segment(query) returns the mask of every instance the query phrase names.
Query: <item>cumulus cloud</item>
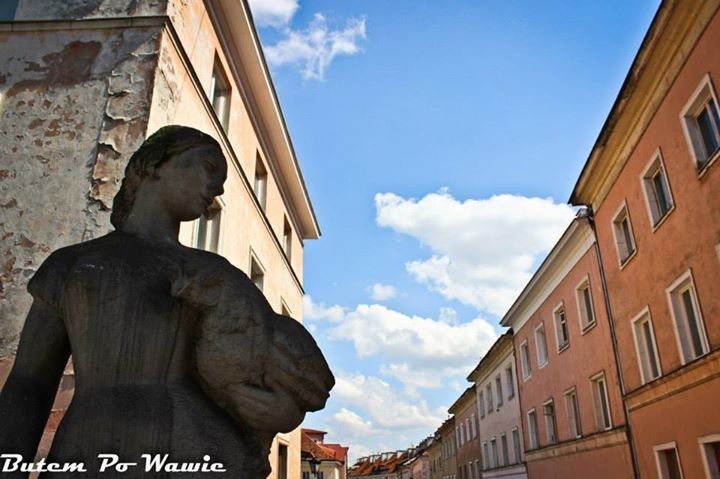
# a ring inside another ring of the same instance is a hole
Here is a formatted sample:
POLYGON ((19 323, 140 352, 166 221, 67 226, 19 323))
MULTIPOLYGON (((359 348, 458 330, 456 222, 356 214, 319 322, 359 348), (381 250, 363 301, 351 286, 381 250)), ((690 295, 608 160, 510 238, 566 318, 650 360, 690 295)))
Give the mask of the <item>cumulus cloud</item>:
POLYGON ((432 410, 425 400, 409 400, 402 394, 395 390, 385 381, 377 377, 360 374, 347 374, 341 373, 336 376, 336 384, 332 394, 336 400, 343 401, 363 411, 369 418, 364 420, 359 414, 338 413, 333 418, 334 422, 340 420, 348 424, 352 424, 356 431, 366 428, 376 434, 387 434, 394 431, 421 428, 432 428, 441 423, 446 412, 443 408, 432 410))
POLYGON ((397 296, 397 290, 394 286, 390 285, 386 285, 381 283, 377 283, 370 287, 371 294, 371 298, 375 301, 385 301, 393 298, 397 296))
POLYGON ((297 30, 286 28, 283 32, 284 37, 273 45, 266 46, 264 50, 269 63, 274 66, 291 65, 298 67, 303 77, 308 80, 323 80, 327 69, 333 60, 339 55, 354 55, 361 51, 361 43, 366 40, 366 23, 364 18, 348 18, 343 28, 332 29, 324 15, 317 12, 306 28, 297 30))
POLYGON ((345 408, 342 408, 332 416, 333 421, 343 433, 343 435, 353 437, 366 437, 371 435, 375 432, 371 421, 366 420, 356 413, 345 408))
POLYGON ((255 24, 259 27, 265 27, 269 26, 276 27, 280 27, 288 24, 300 6, 298 0, 251 0, 249 1, 255 24))
POLYGON ((314 302, 310 296, 305 297, 305 315, 309 320, 326 321, 328 326, 323 332, 329 340, 351 342, 359 358, 375 356, 382 360, 381 371, 383 375, 395 378, 403 384, 410 395, 415 397, 418 388, 437 388, 442 386, 445 379, 452 376, 466 374, 495 341, 497 334, 490 323, 479 317, 466 323, 458 321, 456 312, 450 308, 442 308, 438 319, 407 315, 379 304, 359 305, 352 311, 336 305, 329 307, 314 302))
POLYGON ((415 238, 431 250, 430 257, 408 262, 405 269, 417 280, 445 297, 497 315, 503 315, 527 282, 538 259, 550 249, 570 222, 574 213, 568 205, 555 203, 551 198, 533 198, 507 194, 497 195, 484 199, 457 200, 445 190, 427 195, 420 199, 404 198, 392 193, 384 193, 375 195, 376 219, 378 225, 415 238))

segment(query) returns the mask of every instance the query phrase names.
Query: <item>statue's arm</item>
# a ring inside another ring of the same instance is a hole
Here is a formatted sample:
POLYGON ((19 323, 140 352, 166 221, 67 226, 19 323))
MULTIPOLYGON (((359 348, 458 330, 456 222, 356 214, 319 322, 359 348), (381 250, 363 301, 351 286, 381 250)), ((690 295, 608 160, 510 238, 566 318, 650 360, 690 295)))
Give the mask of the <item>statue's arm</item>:
MULTIPOLYGON (((70 354, 70 347, 66 330, 62 320, 54 307, 36 298, 27 317, 21 336, 13 368, 0 394, 0 453, 12 453, 21 454, 25 461, 31 461, 34 457, 51 409, 60 379, 70 354)), ((28 473, 22 473, 16 477, 26 477, 28 473)))

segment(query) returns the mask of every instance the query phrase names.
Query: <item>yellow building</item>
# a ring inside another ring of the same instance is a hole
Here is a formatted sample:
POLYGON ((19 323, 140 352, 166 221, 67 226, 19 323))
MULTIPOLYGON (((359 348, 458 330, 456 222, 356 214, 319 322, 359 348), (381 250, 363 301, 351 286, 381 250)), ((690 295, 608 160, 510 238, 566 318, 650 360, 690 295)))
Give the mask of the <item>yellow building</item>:
MULTIPOLYGON (((11 319, 0 326, 0 385, 9 370, 30 299, 25 290, 27 280, 51 250, 105 234, 110 230, 109 208, 130 155, 147 136, 168 123, 195 127, 217 138, 229 163, 225 192, 201 220, 181 226, 181 242, 220 253, 250 276, 276 310, 302 320, 303 241, 320 237, 319 229, 246 1, 100 0, 69 2, 62 0, 18 0, 16 7, 0 10, 0 67, 0 148, 4 161, 0 199, 5 207, 0 250, 15 265, 3 271, 3 293, 0 297, 0 316, 11 319)), ((272 478, 300 478, 300 430, 276 437, 272 451, 272 478)), ((53 428, 70 398, 67 394, 58 396, 43 447, 51 438, 53 428)), ((71 384, 72 370, 68 368, 64 384, 71 384)))

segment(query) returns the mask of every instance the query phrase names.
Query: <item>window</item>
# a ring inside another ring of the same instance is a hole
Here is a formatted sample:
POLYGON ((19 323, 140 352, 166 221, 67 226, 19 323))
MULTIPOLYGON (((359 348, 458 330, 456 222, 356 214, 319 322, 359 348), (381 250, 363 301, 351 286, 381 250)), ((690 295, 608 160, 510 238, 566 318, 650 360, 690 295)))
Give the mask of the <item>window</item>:
POLYGON ((537 416, 534 408, 528 412, 528 431, 530 446, 531 449, 534 449, 538 447, 537 426, 537 416))
POLYGON ((288 449, 287 445, 279 444, 277 462, 278 460, 277 479, 288 479, 288 449))
POLYGON ((289 262, 291 258, 292 246, 292 230, 290 224, 285 216, 283 223, 283 240, 282 242, 283 250, 289 262))
POLYGON ((611 415, 605 377, 603 373, 591 379, 597 428, 601 430, 606 430, 612 427, 611 415))
POLYGON ((484 397, 484 393, 481 391, 478 398, 478 402, 480 417, 483 418, 485 417, 485 408, 484 397))
POLYGON ((657 446, 654 447, 659 479, 683 479, 675 442, 657 446))
POLYGON ((483 466, 484 470, 490 469, 489 468, 489 461, 488 444, 487 442, 483 442, 482 447, 482 456, 483 466))
POLYGON ((503 401, 503 396, 502 383, 500 375, 499 375, 495 377, 496 395, 496 402, 498 407, 502 405, 503 401))
POLYGON ((686 135, 690 145, 691 152, 695 158, 697 169, 700 170, 704 167, 716 156, 720 148, 720 118, 718 114, 717 100, 715 96, 709 76, 706 75, 690 101, 683 110, 682 117, 686 135))
POLYGON ((263 291, 264 281, 264 270, 257 259, 255 257, 251 252, 251 258, 250 279, 260 291, 263 291))
POLYGON ((561 303, 555 310, 553 314, 554 316, 558 351, 564 350, 569 344, 569 334, 565 310, 563 305, 561 303))
POLYGON ((516 464, 521 462, 521 446, 520 444, 519 429, 515 427, 512 431, 512 435, 514 454, 514 462, 512 462, 516 464))
POLYGON ((594 310, 589 277, 586 277, 576 289, 576 293, 581 329, 583 332, 587 330, 595 324, 594 310))
POLYGON ((715 479, 720 478, 720 434, 715 434, 703 437, 698 440, 701 449, 701 453, 706 473, 707 479, 715 479))
POLYGON ((284 300, 281 297, 281 314, 285 316, 291 317, 292 315, 291 311, 290 310, 284 300))
POLYGON ((258 152, 256 158, 255 173, 253 187, 256 197, 262 209, 265 210, 266 206, 267 190, 267 171, 258 152))
POLYGON ((508 443, 506 434, 501 434, 500 438, 501 444, 501 453, 502 451, 501 465, 504 466, 508 465, 510 463, 509 458, 509 454, 508 443))
POLYGON ((514 381, 512 369, 512 365, 511 365, 506 368, 506 380, 508 391, 508 400, 512 399, 514 397, 515 393, 514 381))
POLYGON ((537 357, 538 364, 540 368, 547 364, 548 360, 548 356, 546 339, 544 327, 544 323, 541 322, 539 326, 535 330, 536 349, 537 357))
POLYGON ((528 342, 526 338, 521 344, 520 350, 521 354, 521 362, 523 378, 526 380, 531 376, 531 367, 529 349, 528 342))
POLYGON ((693 280, 689 270, 667 290, 671 305, 671 310, 675 325, 676 334, 680 349, 683 364, 693 360, 709 351, 708 344, 698 302, 693 280))
POLYGON ((498 455, 498 451, 496 438, 493 437, 490 442, 491 451, 492 457, 492 467, 497 467, 499 466, 498 455))
POLYGON ((646 169, 642 177, 642 181, 645 192, 649 210, 651 222, 656 227, 665 217, 673 207, 673 203, 667 177, 659 150, 646 169))
POLYGON ((565 393, 570 438, 579 438, 582 434, 581 429, 580 414, 576 389, 573 389, 565 393))
POLYGON ((216 57, 211 80, 210 91, 210 95, 209 99, 223 130, 227 132, 229 119, 230 105, 231 90, 229 82, 224 72, 218 57, 216 57))
POLYGON ((198 220, 195 235, 195 247, 204 250, 216 253, 219 251, 220 228, 222 208, 217 199, 212 203, 198 220))
POLYGON ((481 477, 481 474, 479 462, 478 460, 475 460, 474 465, 475 477, 478 479, 482 478, 481 477))
POLYGON ((0 21, 11 21, 15 19, 15 15, 18 3, 18 0, 5 0, 0 3, 0 21))
POLYGON ((477 418, 475 414, 472 414, 471 422, 471 426, 472 438, 475 438, 477 435, 477 418))
POLYGON ((627 208, 624 204, 620 211, 615 217, 613 221, 613 231, 615 238, 620 264, 623 265, 634 255, 636 249, 628 212, 627 208))
POLYGON ((641 381, 643 384, 659 377, 661 372, 657 349, 652 325, 648 308, 645 308, 632 322, 634 339, 637 353, 641 377, 641 381))
POLYGON ((486 388, 486 392, 488 404, 488 414, 492 413, 494 409, 492 390, 492 388, 491 384, 487 384, 486 388))
POLYGON ((558 441, 557 433, 556 418, 555 413, 554 402, 551 400, 543 404, 543 413, 545 420, 546 432, 548 441, 551 445, 558 441))

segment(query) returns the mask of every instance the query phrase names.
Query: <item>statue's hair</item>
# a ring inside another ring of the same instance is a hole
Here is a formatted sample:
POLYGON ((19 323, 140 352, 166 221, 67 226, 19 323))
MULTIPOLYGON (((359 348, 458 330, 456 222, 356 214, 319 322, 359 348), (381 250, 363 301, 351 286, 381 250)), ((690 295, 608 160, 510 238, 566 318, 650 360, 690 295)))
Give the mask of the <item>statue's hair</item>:
POLYGON ((161 128, 145 140, 138 150, 131 157, 127 165, 120 189, 114 198, 112 212, 110 220, 115 229, 120 229, 127 219, 132 209, 138 187, 145 177, 166 161, 177 155, 191 148, 202 146, 213 146, 220 149, 220 145, 213 137, 194 128, 176 125, 170 125, 161 128))

